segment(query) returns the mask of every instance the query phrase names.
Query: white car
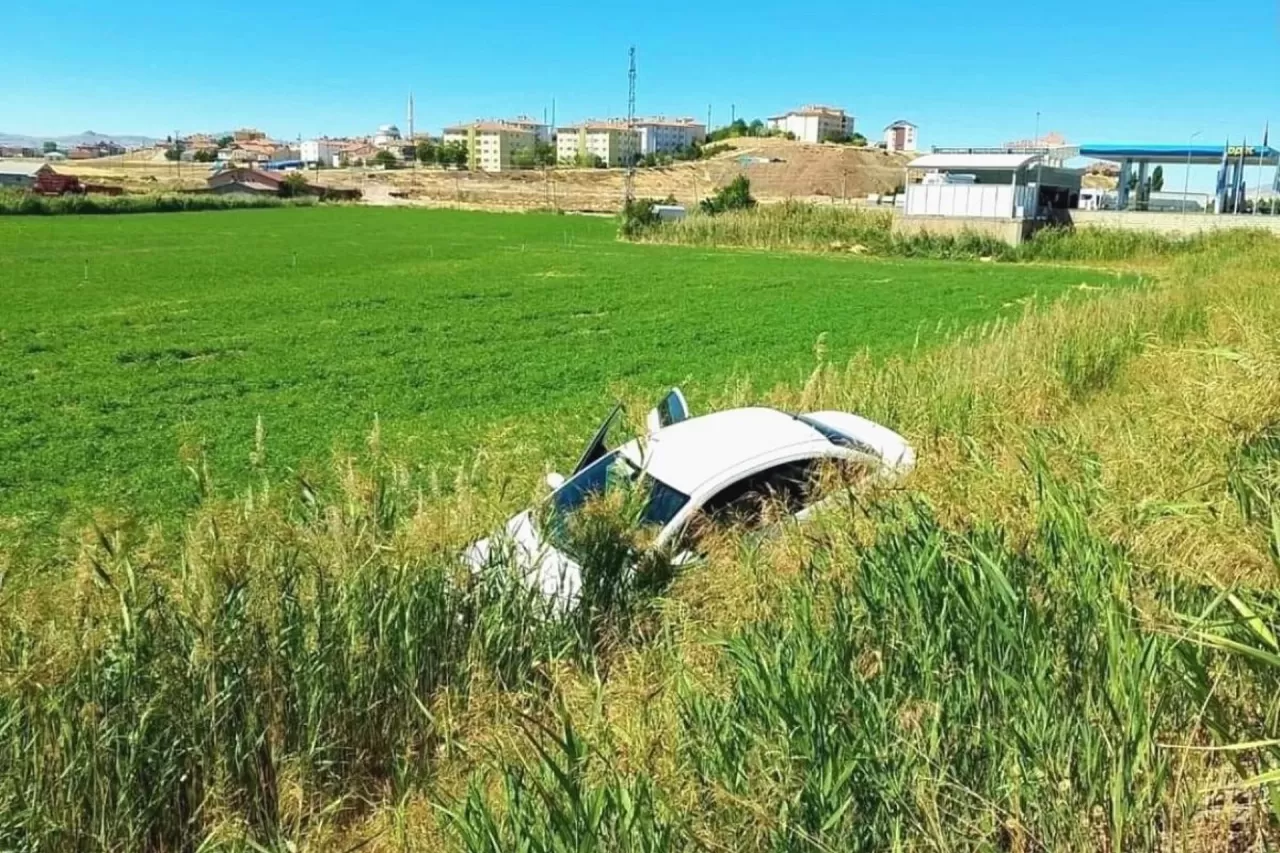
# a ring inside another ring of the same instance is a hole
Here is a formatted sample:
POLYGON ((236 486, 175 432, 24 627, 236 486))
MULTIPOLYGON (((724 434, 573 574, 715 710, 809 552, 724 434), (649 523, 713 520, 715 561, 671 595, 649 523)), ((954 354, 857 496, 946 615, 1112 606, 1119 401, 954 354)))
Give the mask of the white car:
POLYGON ((568 479, 555 473, 546 478, 553 492, 542 506, 513 516, 499 535, 473 543, 463 556, 475 570, 508 553, 525 576, 546 595, 569 603, 576 598, 581 582, 581 567, 557 544, 553 519, 564 519, 592 497, 621 486, 644 489, 643 521, 659 528, 654 547, 673 545, 699 514, 715 519, 730 515, 738 519, 759 511, 762 495, 781 500, 800 518, 812 511, 810 484, 823 462, 843 460, 856 463, 881 479, 902 476, 914 466, 915 452, 900 434, 857 415, 833 410, 800 415, 762 407, 738 408, 691 418, 683 393, 674 388, 647 417, 648 436, 611 450, 607 445, 608 434, 622 409, 619 404, 604 421, 568 479))

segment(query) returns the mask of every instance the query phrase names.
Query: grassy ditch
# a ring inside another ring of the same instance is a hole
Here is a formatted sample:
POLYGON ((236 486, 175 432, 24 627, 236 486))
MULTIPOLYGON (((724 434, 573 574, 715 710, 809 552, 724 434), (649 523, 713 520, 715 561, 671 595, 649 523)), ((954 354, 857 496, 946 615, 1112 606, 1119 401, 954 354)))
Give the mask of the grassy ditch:
MULTIPOLYGON (((537 473, 478 463, 450 483, 421 488, 373 433, 364 456, 340 467, 333 487, 264 476, 233 501, 206 494, 183 537, 106 522, 58 565, 6 563, 0 595, 0 847, 17 849, 522 850, 1227 850, 1277 843, 1280 683, 1274 423, 1280 410, 1280 304, 1273 287, 1280 247, 1261 242, 1242 253, 1215 245, 1168 261, 1161 285, 1089 296, 989 324, 940 349, 821 365, 805 383, 778 385, 767 400, 795 410, 854 409, 904 432, 919 449, 920 466, 905 484, 846 498, 811 524, 708 542, 704 561, 674 571, 632 529, 626 504, 597 506, 572 529, 590 578, 580 603, 561 616, 515 581, 502 559, 473 576, 452 555, 525 502, 537 473)), ((708 409, 760 397, 733 384, 708 409)))
POLYGON ((954 259, 988 258, 1003 261, 1109 261, 1162 258, 1228 246, 1240 251, 1272 238, 1266 231, 1207 232, 1186 236, 1087 227, 1076 229, 1044 229, 1017 248, 995 238, 972 231, 956 235, 896 234, 892 230, 893 215, 887 211, 788 202, 710 215, 696 212, 677 222, 656 222, 633 228, 632 239, 669 244, 853 253, 879 256, 954 259))

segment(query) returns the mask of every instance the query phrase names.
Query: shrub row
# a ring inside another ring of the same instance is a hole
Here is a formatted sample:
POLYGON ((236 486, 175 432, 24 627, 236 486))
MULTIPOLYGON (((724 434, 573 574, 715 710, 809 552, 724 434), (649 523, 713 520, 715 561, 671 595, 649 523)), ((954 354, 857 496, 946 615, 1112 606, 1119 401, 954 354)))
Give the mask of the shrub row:
POLYGON ((735 246, 766 249, 852 252, 879 256, 954 259, 990 258, 1003 261, 1106 261, 1165 256, 1225 248, 1240 250, 1271 236, 1263 231, 1240 230, 1179 235, 1089 227, 1079 228, 1045 228, 1018 247, 983 233, 966 231, 952 236, 923 233, 905 235, 893 233, 893 214, 887 211, 789 202, 727 211, 713 215, 698 211, 677 222, 639 222, 624 230, 624 236, 654 242, 709 246, 735 246))
POLYGON ((49 197, 22 192, 0 191, 0 215, 118 214, 203 211, 311 205, 317 203, 312 198, 285 199, 272 196, 225 195, 195 193, 155 193, 113 196, 93 195, 70 195, 49 197))

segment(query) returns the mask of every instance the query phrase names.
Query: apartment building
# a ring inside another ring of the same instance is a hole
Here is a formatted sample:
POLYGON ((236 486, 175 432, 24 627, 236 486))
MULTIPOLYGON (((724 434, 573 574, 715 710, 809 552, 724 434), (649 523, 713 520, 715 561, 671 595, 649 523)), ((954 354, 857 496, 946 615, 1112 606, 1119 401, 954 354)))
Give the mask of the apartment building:
POLYGON ((854 131, 855 116, 846 114, 842 108, 814 104, 805 106, 778 116, 768 117, 767 124, 769 129, 792 133, 797 140, 814 143, 850 136, 854 131))
POLYGON ((917 138, 917 126, 910 122, 903 120, 898 120, 886 126, 884 133, 884 142, 886 150, 890 152, 916 152, 918 147, 917 138))
POLYGON ((550 144, 552 135, 550 126, 529 116, 522 115, 511 119, 505 119, 493 120, 493 122, 533 132, 537 143, 550 144))
POLYGON ((592 157, 599 158, 607 168, 625 165, 628 155, 633 157, 641 155, 641 137, 638 131, 627 127, 625 123, 611 122, 589 122, 575 126, 559 127, 556 132, 556 157, 559 162, 572 164, 582 162, 592 157))
POLYGON ((442 144, 461 143, 467 146, 469 158, 468 165, 470 169, 495 172, 513 168, 513 156, 517 151, 533 149, 538 138, 537 132, 530 127, 506 122, 475 121, 469 124, 444 128, 442 144))
POLYGON ((344 143, 339 140, 321 138, 303 141, 300 148, 300 160, 307 165, 320 164, 324 166, 331 166, 336 162, 344 147, 344 143))
POLYGON ((691 118, 669 119, 662 117, 636 119, 633 126, 638 134, 640 154, 669 153, 703 142, 706 138, 706 126, 691 118))

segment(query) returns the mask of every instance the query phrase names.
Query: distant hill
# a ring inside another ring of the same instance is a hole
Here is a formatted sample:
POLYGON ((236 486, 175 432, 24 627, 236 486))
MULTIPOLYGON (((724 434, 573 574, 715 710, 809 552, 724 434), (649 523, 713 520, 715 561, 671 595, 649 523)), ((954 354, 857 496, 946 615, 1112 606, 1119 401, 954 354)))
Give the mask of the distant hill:
POLYGON ((112 141, 119 145, 127 147, 151 146, 156 140, 148 136, 124 134, 102 134, 90 130, 79 134, 59 137, 41 137, 0 131, 0 145, 40 148, 45 141, 55 141, 62 149, 104 141, 112 141))

